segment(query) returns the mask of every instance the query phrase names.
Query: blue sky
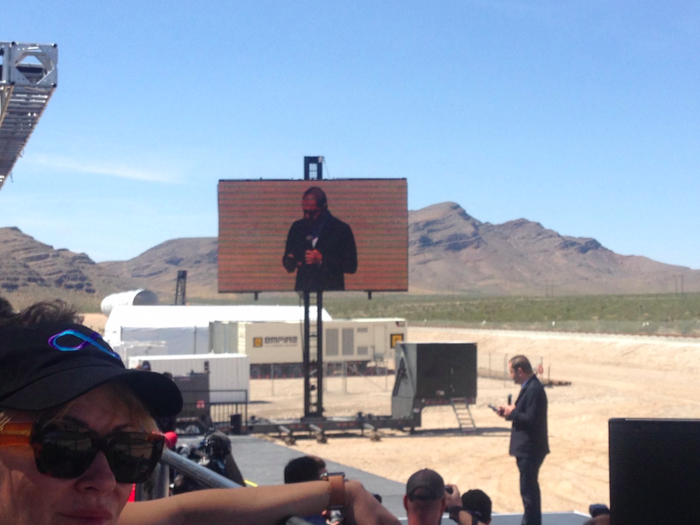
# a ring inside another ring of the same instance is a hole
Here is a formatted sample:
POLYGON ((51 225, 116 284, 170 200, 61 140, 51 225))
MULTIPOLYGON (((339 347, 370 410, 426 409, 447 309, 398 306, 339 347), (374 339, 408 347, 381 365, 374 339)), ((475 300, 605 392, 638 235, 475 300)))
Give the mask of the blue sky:
POLYGON ((0 40, 59 44, 59 85, 10 180, 0 191, 0 226, 15 226, 44 243, 87 254, 97 261, 130 259, 166 239, 218 235, 216 188, 219 178, 302 178, 304 155, 325 155, 330 178, 405 177, 408 181, 410 210, 452 200, 480 221, 498 223, 525 217, 565 235, 593 237, 617 253, 645 256, 668 263, 700 269, 700 94, 700 3, 603 0, 318 1, 92 2, 62 1, 3 4, 0 40))

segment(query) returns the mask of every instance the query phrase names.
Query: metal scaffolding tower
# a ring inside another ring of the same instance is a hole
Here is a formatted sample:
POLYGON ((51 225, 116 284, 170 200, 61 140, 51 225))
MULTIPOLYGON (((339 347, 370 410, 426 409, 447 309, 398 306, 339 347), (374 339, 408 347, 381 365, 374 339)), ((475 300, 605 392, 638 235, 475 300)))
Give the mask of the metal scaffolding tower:
POLYGON ((12 42, 0 42, 0 190, 15 165, 57 85, 57 62, 58 52, 56 44, 27 44, 12 42))

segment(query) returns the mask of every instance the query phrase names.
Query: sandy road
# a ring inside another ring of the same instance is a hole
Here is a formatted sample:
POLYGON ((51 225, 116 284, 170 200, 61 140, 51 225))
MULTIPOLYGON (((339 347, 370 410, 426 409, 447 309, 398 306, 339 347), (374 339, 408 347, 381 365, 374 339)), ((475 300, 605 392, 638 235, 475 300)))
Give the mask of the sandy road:
MULTIPOLYGON (((590 502, 608 503, 608 449, 607 420, 612 417, 700 417, 700 340, 684 339, 421 328, 410 328, 409 341, 475 341, 478 345, 480 367, 492 355, 524 353, 538 362, 540 358, 553 379, 572 381, 572 385, 548 389, 550 446, 552 452, 545 461, 540 476, 543 494, 543 508, 547 511, 587 510, 590 502)), ((479 431, 477 435, 457 436, 406 435, 389 433, 377 444, 363 438, 330 439, 328 444, 321 445, 312 440, 298 440, 298 450, 342 462, 403 483, 413 471, 426 466, 438 470, 446 479, 463 489, 480 487, 492 496, 495 510, 501 512, 521 511, 517 470, 514 459, 508 456, 509 424, 496 416, 486 405, 503 403, 509 393, 517 395, 517 386, 501 380, 479 378, 477 405, 471 408, 479 431)), ((329 380, 325 403, 329 415, 348 415, 360 411, 389 415, 391 383, 387 388, 383 378, 348 378, 345 394, 339 378, 329 380)), ((270 381, 252 381, 251 399, 264 402, 250 406, 250 412, 263 417, 298 416, 301 409, 301 380, 280 380, 274 382, 274 396, 270 381)), ((423 412, 423 429, 455 427, 456 422, 450 408, 433 408, 423 412)))

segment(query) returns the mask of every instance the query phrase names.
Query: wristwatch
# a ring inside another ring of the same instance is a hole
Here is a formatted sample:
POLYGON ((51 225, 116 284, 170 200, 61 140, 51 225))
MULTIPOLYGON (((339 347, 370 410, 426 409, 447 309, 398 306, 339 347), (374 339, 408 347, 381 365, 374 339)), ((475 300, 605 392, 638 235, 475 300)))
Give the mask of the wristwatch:
POLYGON ((326 473, 322 475, 322 479, 330 483, 330 493, 328 510, 342 510, 345 506, 345 472, 334 472, 332 473, 326 473))

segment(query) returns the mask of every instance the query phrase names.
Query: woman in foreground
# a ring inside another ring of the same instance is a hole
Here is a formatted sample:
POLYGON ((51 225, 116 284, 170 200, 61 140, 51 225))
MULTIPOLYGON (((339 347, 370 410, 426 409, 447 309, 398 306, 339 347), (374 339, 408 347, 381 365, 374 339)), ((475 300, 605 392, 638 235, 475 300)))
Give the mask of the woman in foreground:
POLYGON ((23 525, 183 525, 276 524, 288 517, 318 514, 333 504, 343 507, 347 523, 362 525, 395 525, 399 522, 357 482, 320 481, 300 484, 240 489, 215 489, 190 493, 152 501, 126 504, 132 484, 145 481, 161 457, 164 439, 156 431, 153 417, 175 415, 182 407, 182 398, 175 384, 161 374, 125 369, 119 357, 97 333, 77 323, 78 316, 59 302, 37 304, 17 314, 11 314, 5 309, 0 317, 0 523, 23 525))

